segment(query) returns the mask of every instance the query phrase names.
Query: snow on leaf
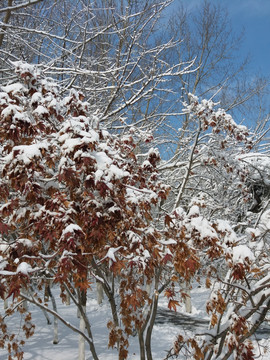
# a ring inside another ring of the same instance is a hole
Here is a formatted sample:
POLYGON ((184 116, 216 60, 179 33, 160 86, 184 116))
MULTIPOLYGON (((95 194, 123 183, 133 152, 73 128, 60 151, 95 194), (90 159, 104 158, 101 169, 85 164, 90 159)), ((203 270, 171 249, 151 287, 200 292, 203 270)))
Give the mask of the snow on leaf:
POLYGON ((17 239, 16 243, 18 243, 22 244, 27 247, 29 248, 33 246, 33 242, 30 240, 26 238, 19 238, 21 239, 17 239))
POLYGON ((203 238, 210 237, 216 237, 217 235, 213 228, 212 227, 207 220, 201 216, 197 217, 192 217, 190 224, 191 227, 199 232, 201 237, 203 238))
POLYGON ((102 177, 104 172, 102 171, 104 170, 99 169, 97 171, 96 169, 95 176, 95 183, 98 184, 96 183, 100 181, 102 177))
POLYGON ((123 247, 121 246, 120 246, 116 248, 109 248, 106 255, 105 255, 104 259, 109 258, 107 259, 111 259, 114 263, 115 262, 117 261, 114 254, 120 249, 123 247))
POLYGON ((21 111, 22 110, 21 107, 20 107, 16 105, 11 104, 9 105, 3 110, 2 109, 1 115, 5 118, 6 118, 11 115, 13 115, 21 111))
POLYGON ((193 205, 190 209, 188 213, 188 215, 191 219, 191 217, 195 217, 200 215, 199 207, 197 205, 193 205))
POLYGON ((34 114, 38 116, 44 115, 48 115, 49 113, 49 112, 44 106, 40 105, 33 111, 33 115, 34 114))
POLYGON ((27 91, 26 87, 24 85, 20 83, 15 83, 13 84, 12 84, 4 86, 0 89, 3 89, 1 90, 7 93, 13 93, 14 95, 20 93, 22 93, 27 91))
POLYGON ((162 239, 158 241, 163 245, 173 245, 177 244, 177 241, 173 239, 167 239, 169 240, 162 239))
POLYGON ((110 180, 113 178, 117 179, 121 179, 122 178, 130 175, 129 172, 125 171, 124 171, 118 167, 113 164, 109 167, 108 172, 107 179, 110 180))
POLYGON ((41 158, 42 156, 41 150, 44 149, 46 150, 48 147, 48 143, 46 142, 41 142, 36 144, 28 145, 24 145, 14 146, 12 152, 3 159, 7 162, 5 163, 10 163, 15 158, 14 162, 15 161, 21 161, 26 165, 30 164, 33 160, 35 158, 41 158))
POLYGON ((70 233, 75 233, 73 232, 78 231, 82 232, 82 230, 80 226, 76 224, 70 224, 63 230, 62 235, 63 236, 70 233))
POLYGON ((113 161, 105 152, 97 152, 92 154, 94 157, 96 161, 97 165, 97 169, 101 170, 105 170, 109 168, 113 161))
POLYGON ((255 259, 254 255, 249 247, 245 245, 238 245, 232 249, 233 256, 232 257, 233 263, 244 263, 247 258, 250 261, 254 261, 255 259))
POLYGON ((29 275, 28 274, 32 269, 31 265, 25 262, 23 262, 19 264, 17 268, 17 273, 21 273, 25 275, 29 275))

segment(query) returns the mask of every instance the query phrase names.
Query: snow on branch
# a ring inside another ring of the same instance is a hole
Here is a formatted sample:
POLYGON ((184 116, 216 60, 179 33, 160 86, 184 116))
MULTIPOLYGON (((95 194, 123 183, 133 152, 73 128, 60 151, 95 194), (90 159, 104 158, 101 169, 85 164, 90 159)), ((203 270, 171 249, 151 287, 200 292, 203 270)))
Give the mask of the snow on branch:
POLYGON ((16 5, 9 6, 4 8, 0 9, 0 13, 6 12, 8 11, 12 11, 27 7, 38 3, 45 0, 29 0, 24 2, 23 2, 16 5))

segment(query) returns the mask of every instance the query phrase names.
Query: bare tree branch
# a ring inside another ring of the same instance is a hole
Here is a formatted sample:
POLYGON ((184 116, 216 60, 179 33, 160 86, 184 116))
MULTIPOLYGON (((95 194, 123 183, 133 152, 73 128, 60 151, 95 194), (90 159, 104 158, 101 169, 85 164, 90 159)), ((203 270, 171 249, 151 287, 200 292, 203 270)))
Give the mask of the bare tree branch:
POLYGON ((12 1, 9 0, 8 7, 7 7, 0 9, 0 13, 8 12, 12 12, 12 11, 27 7, 38 3, 45 0, 29 0, 21 4, 16 5, 12 6, 12 1))

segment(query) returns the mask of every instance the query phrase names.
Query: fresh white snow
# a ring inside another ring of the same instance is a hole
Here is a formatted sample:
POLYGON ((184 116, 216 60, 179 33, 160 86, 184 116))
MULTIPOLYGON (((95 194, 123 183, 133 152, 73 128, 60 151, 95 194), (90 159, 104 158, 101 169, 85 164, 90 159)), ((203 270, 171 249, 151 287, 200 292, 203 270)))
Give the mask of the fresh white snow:
MULTIPOLYGON (((76 360, 78 357, 78 336, 59 321, 59 343, 55 345, 52 343, 53 339, 53 325, 48 325, 44 315, 41 310, 30 304, 29 307, 33 315, 33 319, 36 324, 36 330, 34 336, 27 340, 24 348, 25 352, 24 360, 76 360)), ((109 306, 106 300, 99 306, 96 297, 96 293, 93 286, 93 291, 89 293, 87 304, 87 312, 91 323, 94 340, 96 345, 96 349, 100 360, 117 360, 117 352, 112 349, 108 349, 108 332, 106 325, 111 318, 109 306)), ((179 333, 186 335, 192 335, 191 331, 185 330, 180 326, 174 325, 168 322, 168 323, 154 325, 152 347, 154 360, 162 360, 166 356, 166 352, 172 345, 175 338, 179 333)), ((209 296, 209 291, 202 287, 196 287, 191 290, 192 304, 192 314, 185 314, 183 305, 177 311, 191 318, 208 319, 204 306, 209 296)), ((62 315, 71 323, 79 326, 79 320, 76 315, 75 307, 71 305, 69 306, 58 302, 58 312, 62 315)), ((130 337, 129 360, 140 360, 139 349, 136 337, 130 337)), ((17 314, 8 321, 14 331, 17 328, 18 336, 22 335, 18 327, 20 323, 20 316, 17 314)), ((259 350, 256 345, 256 353, 259 355, 258 360, 269 360, 270 356, 270 351, 266 352, 259 354, 259 350)), ((162 309, 167 309, 167 299, 161 296, 159 304, 162 309)), ((7 351, 0 349, 0 360, 7 360, 7 351)), ((269 350, 269 339, 261 339, 260 344, 269 350)), ((86 345, 86 360, 92 360, 92 355, 86 345)), ((1 300, 0 305, 0 312, 2 315, 3 309, 3 303, 1 300)), ((56 296, 57 290, 53 288, 52 291, 56 296)))

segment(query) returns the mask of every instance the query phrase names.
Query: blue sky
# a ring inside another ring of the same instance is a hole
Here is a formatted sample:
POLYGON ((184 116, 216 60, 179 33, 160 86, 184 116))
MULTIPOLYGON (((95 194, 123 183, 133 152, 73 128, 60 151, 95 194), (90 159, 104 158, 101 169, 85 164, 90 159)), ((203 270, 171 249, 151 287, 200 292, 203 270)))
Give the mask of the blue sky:
MULTIPOLYGON (((250 56, 250 62, 249 69, 255 73, 270 77, 270 4, 270 0, 211 0, 212 3, 220 5, 227 10, 232 27, 235 33, 239 33, 243 28, 245 32, 242 48, 240 49, 244 57, 248 55, 250 56)), ((183 3, 191 10, 195 8, 203 2, 203 0, 175 0, 175 4, 179 3, 179 4, 183 3)))
POLYGON ((244 27, 245 33, 244 41, 242 51, 251 55, 251 63, 250 65, 254 71, 259 71, 262 75, 269 76, 270 74, 269 64, 270 60, 270 0, 218 0, 222 5, 228 9, 229 14, 231 18, 233 28, 237 31, 244 27))

